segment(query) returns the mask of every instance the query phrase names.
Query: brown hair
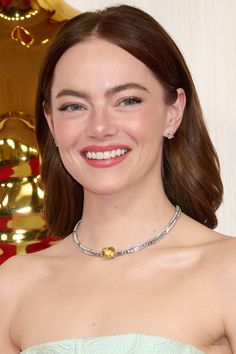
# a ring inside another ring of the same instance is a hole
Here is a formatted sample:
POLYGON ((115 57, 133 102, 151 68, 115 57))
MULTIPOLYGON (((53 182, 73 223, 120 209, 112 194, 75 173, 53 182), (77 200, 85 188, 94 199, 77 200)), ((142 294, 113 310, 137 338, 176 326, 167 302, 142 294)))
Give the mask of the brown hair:
POLYGON ((190 74, 183 57, 174 42, 162 27, 151 16, 136 8, 124 5, 107 8, 101 11, 87 12, 82 14, 65 23, 50 46, 42 67, 38 85, 36 108, 36 135, 42 159, 42 178, 45 185, 46 195, 45 193, 46 218, 50 232, 60 235, 65 235, 71 232, 76 221, 81 218, 83 207, 83 187, 71 177, 63 165, 44 116, 43 107, 45 101, 45 108, 50 110, 51 88, 55 66, 63 53, 76 44, 92 36, 105 39, 121 47, 141 61, 150 69, 162 84, 165 90, 167 103, 173 103, 177 97, 177 88, 184 88, 187 100, 183 120, 173 140, 164 139, 162 170, 162 178, 165 191, 170 201, 174 204, 178 204, 186 214, 203 224, 211 228, 217 227, 217 219, 215 213, 222 200, 223 188, 219 172, 219 161, 208 134, 203 118, 197 94, 190 74))

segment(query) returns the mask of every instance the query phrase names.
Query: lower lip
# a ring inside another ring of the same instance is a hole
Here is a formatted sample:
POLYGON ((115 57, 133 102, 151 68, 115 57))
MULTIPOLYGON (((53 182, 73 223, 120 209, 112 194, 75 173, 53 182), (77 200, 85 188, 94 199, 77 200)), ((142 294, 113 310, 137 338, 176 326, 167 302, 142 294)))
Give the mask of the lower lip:
POLYGON ((112 158, 100 160, 95 160, 86 158, 86 157, 84 154, 83 157, 84 159, 88 165, 97 168, 106 168, 114 166, 118 164, 124 160, 127 156, 129 152, 128 152, 123 155, 112 158))

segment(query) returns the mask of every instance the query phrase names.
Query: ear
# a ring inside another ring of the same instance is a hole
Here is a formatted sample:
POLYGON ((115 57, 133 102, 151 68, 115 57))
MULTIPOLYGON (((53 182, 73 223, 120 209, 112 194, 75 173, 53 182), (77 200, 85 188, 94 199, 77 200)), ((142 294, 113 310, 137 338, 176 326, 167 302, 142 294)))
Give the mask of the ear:
POLYGON ((47 121, 49 128, 54 139, 55 141, 55 132, 53 120, 52 116, 51 111, 50 111, 46 108, 44 104, 43 105, 44 115, 47 121))
POLYGON ((186 97, 185 92, 182 88, 178 88, 177 91, 177 98, 175 102, 168 107, 168 112, 166 126, 164 133, 164 136, 170 138, 168 139, 173 138, 175 133, 180 125, 182 121, 183 116, 186 102, 186 97))

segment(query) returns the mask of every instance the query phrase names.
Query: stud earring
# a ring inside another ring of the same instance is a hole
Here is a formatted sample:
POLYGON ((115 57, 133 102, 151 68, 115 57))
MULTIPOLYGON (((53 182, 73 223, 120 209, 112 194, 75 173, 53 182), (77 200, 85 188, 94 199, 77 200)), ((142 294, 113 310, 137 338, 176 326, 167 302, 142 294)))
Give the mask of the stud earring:
POLYGON ((166 134, 166 136, 168 139, 169 140, 170 140, 174 138, 174 134, 171 132, 170 132, 166 134))

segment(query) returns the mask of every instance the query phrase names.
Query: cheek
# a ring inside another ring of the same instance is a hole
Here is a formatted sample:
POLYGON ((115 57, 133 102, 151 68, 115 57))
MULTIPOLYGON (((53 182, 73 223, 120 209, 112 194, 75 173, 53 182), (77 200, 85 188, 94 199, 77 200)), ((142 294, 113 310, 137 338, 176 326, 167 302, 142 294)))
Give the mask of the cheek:
POLYGON ((165 121, 163 114, 155 113, 149 111, 145 111, 147 112, 144 112, 140 115, 136 116, 134 120, 130 120, 128 126, 128 130, 129 132, 137 142, 139 141, 148 142, 153 145, 154 141, 162 141, 165 125, 164 123, 165 121))
POLYGON ((54 124, 55 138, 59 146, 64 146, 73 145, 77 140, 78 142, 78 136, 80 133, 80 129, 79 125, 74 122, 70 122, 63 120, 55 120, 54 124))

